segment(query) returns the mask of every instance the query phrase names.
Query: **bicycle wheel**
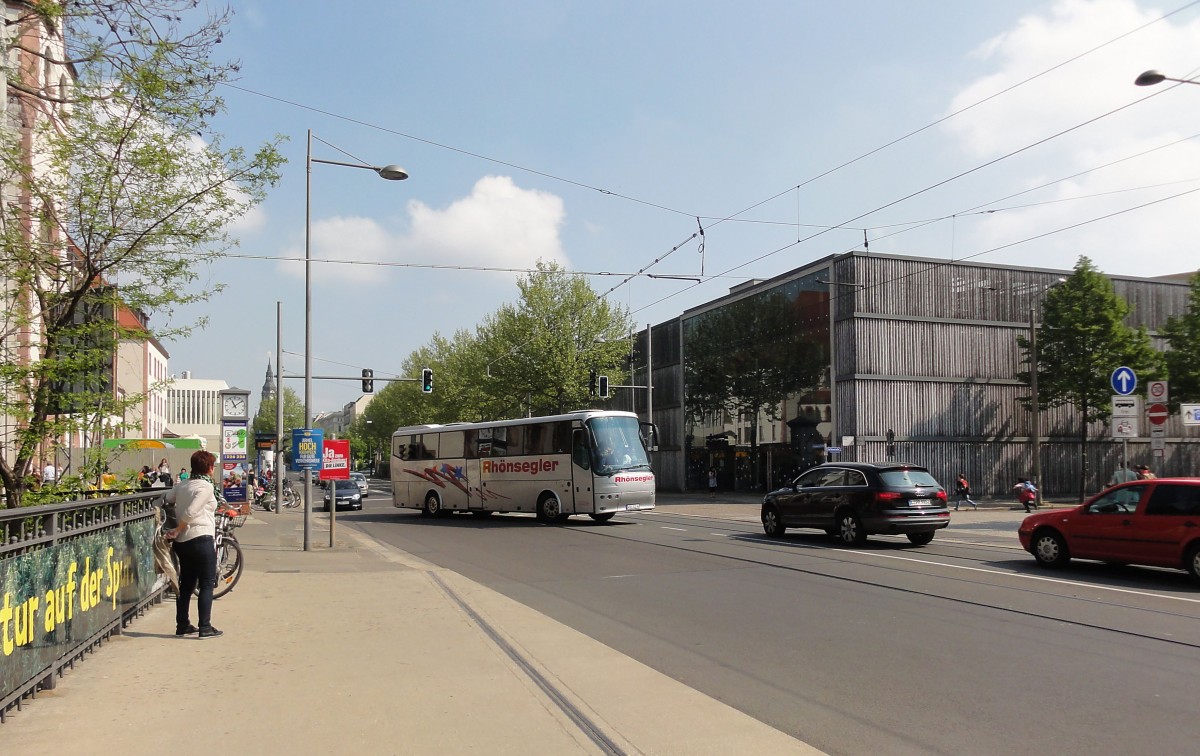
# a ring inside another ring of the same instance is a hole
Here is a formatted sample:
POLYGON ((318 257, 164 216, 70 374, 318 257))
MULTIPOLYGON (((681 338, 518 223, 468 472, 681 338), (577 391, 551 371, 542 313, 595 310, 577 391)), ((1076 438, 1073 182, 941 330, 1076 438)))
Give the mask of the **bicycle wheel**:
POLYGON ((222 596, 231 591, 240 578, 243 567, 242 551, 238 542, 232 535, 226 535, 217 550, 217 582, 213 592, 214 599, 222 596))

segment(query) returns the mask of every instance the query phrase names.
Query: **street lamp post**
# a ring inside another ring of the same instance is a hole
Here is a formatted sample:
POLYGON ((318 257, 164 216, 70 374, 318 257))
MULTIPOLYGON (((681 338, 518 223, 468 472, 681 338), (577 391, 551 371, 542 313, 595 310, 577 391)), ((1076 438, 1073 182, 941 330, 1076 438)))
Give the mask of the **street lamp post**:
MULTIPOLYGON (((312 163, 319 163, 372 170, 384 180, 404 180, 409 176, 400 166, 392 164, 381 167, 312 158, 312 129, 307 132, 305 234, 305 353, 304 398, 305 428, 312 429, 312 361, 311 338, 312 333, 311 312, 311 188, 312 163)), ((308 552, 311 548, 312 480, 311 470, 305 469, 304 477, 304 550, 308 552)), ((329 547, 335 547, 335 524, 336 498, 330 507, 329 547)), ((280 402, 283 395, 280 390, 280 402)))
POLYGON ((1040 449, 1040 439, 1041 433, 1038 382, 1038 370, 1036 305, 1031 301, 1030 306, 1030 384, 1031 406, 1031 438, 1030 442, 1032 467, 1031 471, 1035 487, 1035 506, 1039 506, 1042 502, 1042 489, 1040 449))
POLYGON ((1144 72, 1137 77, 1134 83, 1138 86, 1149 86, 1156 85, 1164 81, 1169 81, 1179 83, 1200 84, 1200 80, 1194 79, 1182 79, 1169 77, 1156 70, 1151 69, 1144 72))

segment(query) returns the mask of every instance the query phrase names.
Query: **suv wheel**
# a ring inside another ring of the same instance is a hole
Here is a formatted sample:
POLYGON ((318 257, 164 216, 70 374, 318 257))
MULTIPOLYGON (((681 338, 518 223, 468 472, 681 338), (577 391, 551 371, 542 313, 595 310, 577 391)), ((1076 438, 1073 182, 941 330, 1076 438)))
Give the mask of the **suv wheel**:
POLYGON ((775 538, 783 536, 786 530, 782 523, 780 515, 777 509, 772 506, 764 509, 761 515, 761 519, 765 534, 769 537, 775 538))
POLYGON ((849 546, 860 546, 866 542, 867 535, 860 517, 852 511, 847 509, 837 513, 838 536, 842 543, 849 546))

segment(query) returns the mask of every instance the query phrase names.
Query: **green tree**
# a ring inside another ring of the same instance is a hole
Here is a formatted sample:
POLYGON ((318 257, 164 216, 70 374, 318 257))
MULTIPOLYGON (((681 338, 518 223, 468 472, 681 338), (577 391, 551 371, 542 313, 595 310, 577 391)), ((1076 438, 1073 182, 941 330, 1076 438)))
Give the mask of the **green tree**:
MULTIPOLYGON (((633 321, 625 310, 598 297, 583 276, 567 274, 558 264, 539 262, 538 270, 519 282, 520 302, 504 306, 487 319, 477 335, 476 345, 485 361, 475 379, 484 383, 479 419, 496 419, 515 416, 556 414, 587 406, 596 400, 588 394, 589 373, 594 370, 609 375, 612 385, 624 383, 627 375, 623 368, 632 348, 628 337, 633 321)), ((479 370, 477 354, 463 359, 479 370)))
MULTIPOLYGON (((1088 257, 1080 257, 1071 276, 1063 283, 1049 290, 1044 300, 1042 321, 1037 331, 1038 399, 1040 409, 1070 404, 1077 413, 1080 431, 1081 461, 1078 493, 1082 501, 1088 476, 1087 451, 1088 424, 1108 419, 1111 408, 1110 373, 1119 366, 1128 366, 1144 378, 1153 379, 1161 372, 1161 355, 1153 349, 1145 328, 1134 329, 1124 324, 1131 307, 1115 293, 1111 280, 1096 269, 1088 257)), ((1017 340, 1029 364, 1030 344, 1026 337, 1020 335, 1017 340)), ((1027 369, 1017 377, 1028 385, 1030 374, 1027 369)))
POLYGON ((37 456, 46 444, 82 428, 107 426, 144 400, 140 393, 117 398, 109 382, 117 343, 186 335, 196 324, 172 327, 165 323, 177 307, 206 300, 221 287, 191 288, 201 272, 198 260, 210 261, 237 244, 226 229, 256 205, 277 179, 281 161, 277 138, 253 152, 224 146, 208 121, 223 108, 213 89, 232 74, 237 64, 213 63, 209 57, 225 28, 226 14, 196 20, 184 11, 193 3, 159 0, 54 2, 42 0, 21 5, 23 14, 9 25, 39 24, 68 32, 65 60, 22 48, 20 35, 9 33, 6 52, 43 55, 50 64, 72 63, 76 78, 64 87, 24 79, 41 73, 37 65, 8 70, 10 91, 41 108, 26 134, 6 131, 0 138, 0 177, 17 201, 6 202, 0 215, 0 276, 11 295, 0 325, 3 346, 0 355, 0 411, 10 418, 9 454, 0 458, 0 474, 9 507, 19 506, 37 456), (164 319, 154 332, 119 325, 117 314, 127 310, 164 319), (46 111, 46 107, 69 105, 69 111, 46 111))
POLYGON ((1187 310, 1182 315, 1168 319, 1161 332, 1170 348, 1164 355, 1166 370, 1171 383, 1170 390, 1173 404, 1200 402, 1200 272, 1191 278, 1187 310))
POLYGON ((820 383, 825 367, 823 341, 811 338, 796 307, 786 294, 776 291, 744 299, 689 319, 685 326, 684 378, 686 389, 685 408, 691 421, 698 422, 722 412, 748 419, 750 423, 751 459, 754 465, 754 482, 758 485, 760 473, 757 451, 758 425, 760 414, 774 421, 787 396, 814 389, 820 383))

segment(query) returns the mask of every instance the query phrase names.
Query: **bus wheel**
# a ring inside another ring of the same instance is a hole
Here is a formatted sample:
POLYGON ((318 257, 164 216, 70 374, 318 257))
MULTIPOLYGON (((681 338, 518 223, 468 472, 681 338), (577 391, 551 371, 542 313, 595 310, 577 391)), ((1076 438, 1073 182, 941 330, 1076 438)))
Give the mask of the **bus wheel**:
POLYGON ((422 512, 422 515, 428 517, 440 515, 442 511, 440 501, 435 493, 431 492, 427 494, 422 512))
POLYGON ((546 494, 538 501, 537 510, 537 519, 542 522, 547 523, 566 520, 566 515, 563 514, 559 500, 552 495, 546 494))
POLYGON ((600 522, 606 522, 612 519, 616 514, 612 512, 607 512, 605 513, 592 513, 588 515, 595 521, 600 522))

